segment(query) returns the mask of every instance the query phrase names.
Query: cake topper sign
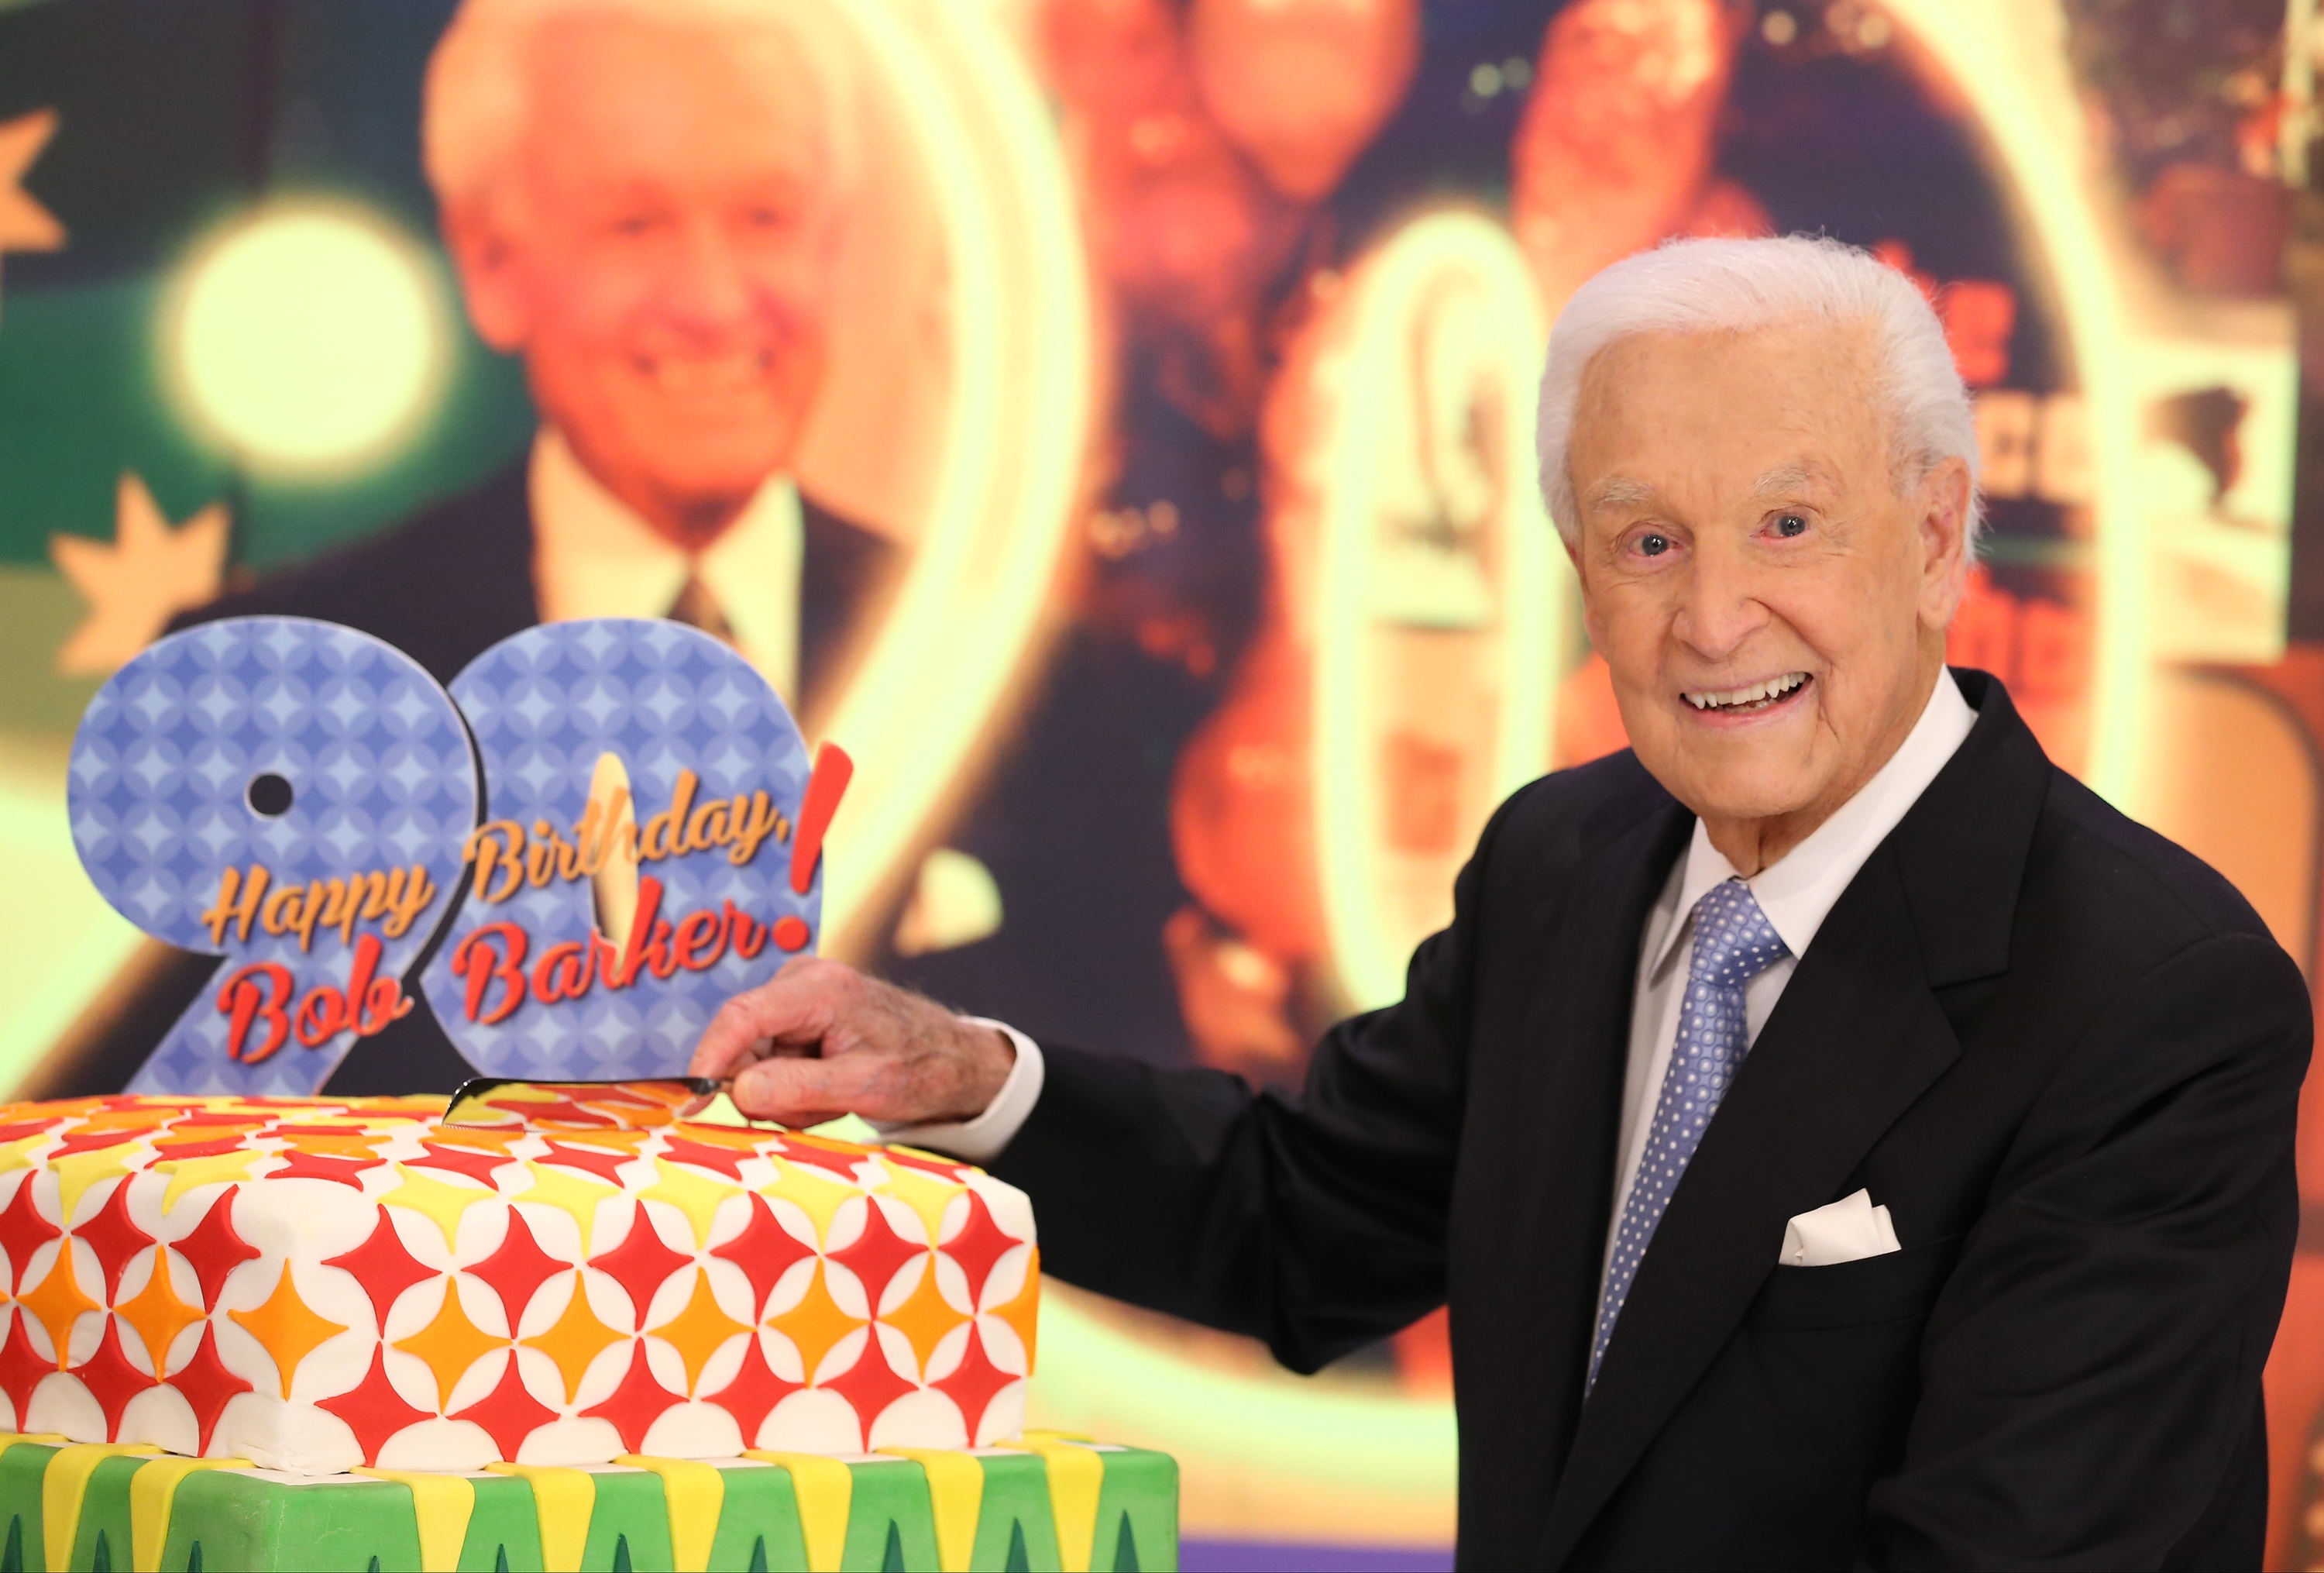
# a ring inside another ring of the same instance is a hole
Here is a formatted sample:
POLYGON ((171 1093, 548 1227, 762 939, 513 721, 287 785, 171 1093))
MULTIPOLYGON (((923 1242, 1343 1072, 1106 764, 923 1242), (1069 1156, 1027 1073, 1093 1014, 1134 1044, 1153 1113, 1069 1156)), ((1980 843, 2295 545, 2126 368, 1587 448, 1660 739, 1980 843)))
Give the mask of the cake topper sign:
POLYGON ((214 979, 165 1037, 132 1084, 134 1091, 300 1095, 317 1091, 354 1044, 415 1012, 414 990, 466 1059, 488 1075, 533 1078, 631 1078, 678 1072, 717 1004, 813 947, 820 917, 822 837, 848 781, 847 756, 827 745, 810 772, 805 744, 779 696, 736 652, 704 633, 663 621, 604 620, 540 625, 493 645, 442 688, 402 652, 356 631, 304 619, 256 616, 208 625, 161 640, 122 669, 92 702, 74 744, 69 799, 76 843, 94 883, 114 906, 156 939, 223 958, 214 979))

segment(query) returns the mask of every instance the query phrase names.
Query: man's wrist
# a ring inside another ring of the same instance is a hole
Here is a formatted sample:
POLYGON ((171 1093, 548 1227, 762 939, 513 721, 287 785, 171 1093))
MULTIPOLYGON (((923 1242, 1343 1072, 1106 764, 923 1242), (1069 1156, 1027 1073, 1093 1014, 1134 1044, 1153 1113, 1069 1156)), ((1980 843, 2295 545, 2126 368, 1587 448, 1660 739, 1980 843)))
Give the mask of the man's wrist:
POLYGON ((983 1111, 966 1120, 914 1124, 873 1124, 883 1140, 941 1152, 972 1162, 987 1163, 999 1156, 1028 1118, 1039 1096, 1045 1077, 1045 1064, 1038 1046, 1031 1038, 1005 1022, 971 1016, 964 1021, 999 1032, 1014 1050, 1014 1062, 983 1111))

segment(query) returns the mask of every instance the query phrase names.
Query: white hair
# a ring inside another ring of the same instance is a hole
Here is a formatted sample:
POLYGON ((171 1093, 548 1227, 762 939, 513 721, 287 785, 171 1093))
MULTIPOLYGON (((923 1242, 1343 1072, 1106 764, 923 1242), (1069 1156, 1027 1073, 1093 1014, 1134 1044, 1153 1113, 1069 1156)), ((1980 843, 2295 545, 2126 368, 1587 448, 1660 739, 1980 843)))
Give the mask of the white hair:
POLYGON ((1948 458, 1964 461, 1971 482, 1963 557, 1973 553, 1984 520, 1978 484, 1980 457, 1969 396, 1934 310, 1912 280, 1863 251, 1823 236, 1677 240, 1613 264, 1585 282, 1562 310, 1553 328, 1539 402, 1537 443, 1540 484, 1552 517, 1569 545, 1579 541, 1582 518, 1568 460, 1582 386, 1594 359, 1619 341, 1645 333, 1732 334, 1795 324, 1859 326, 1870 331, 1877 367, 1871 393, 1885 408, 1898 488, 1911 487, 1948 458))
POLYGON ((430 55, 423 92, 421 134, 424 169, 439 201, 449 204, 478 199, 499 178, 525 133, 535 66, 530 55, 544 27, 583 15, 625 18, 662 25, 703 25, 773 32, 798 56, 822 133, 826 191, 838 195, 853 186, 859 153, 855 64, 827 14, 829 0, 464 0, 430 55))

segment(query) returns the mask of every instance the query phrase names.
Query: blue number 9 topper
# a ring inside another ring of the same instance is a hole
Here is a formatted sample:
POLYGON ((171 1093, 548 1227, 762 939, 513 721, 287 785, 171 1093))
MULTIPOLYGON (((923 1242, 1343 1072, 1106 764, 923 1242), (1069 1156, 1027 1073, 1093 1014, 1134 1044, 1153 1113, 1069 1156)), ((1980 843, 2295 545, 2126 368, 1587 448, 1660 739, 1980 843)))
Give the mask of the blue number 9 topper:
POLYGON ((805 741, 767 680, 729 646, 695 629, 666 621, 611 619, 546 625, 514 634, 475 658, 450 685, 475 739, 488 791, 484 817, 466 846, 472 863, 462 904, 420 981, 436 1016, 464 1054, 485 1075, 530 1078, 621 1078, 679 1073, 716 1007, 815 943, 822 885, 801 809, 810 773, 805 741), (795 852, 811 878, 792 879, 795 852))
POLYGON ((69 768, 69 811, 79 857, 103 897, 146 934, 176 947, 226 958, 215 981, 163 1037, 129 1090, 290 1096, 312 1094, 355 1043, 410 1008, 399 982, 440 923, 461 874, 460 847, 476 821, 478 786, 463 720, 444 689, 411 658, 368 634, 307 618, 249 617, 209 624, 163 638, 121 668, 94 699, 76 736, 69 768))

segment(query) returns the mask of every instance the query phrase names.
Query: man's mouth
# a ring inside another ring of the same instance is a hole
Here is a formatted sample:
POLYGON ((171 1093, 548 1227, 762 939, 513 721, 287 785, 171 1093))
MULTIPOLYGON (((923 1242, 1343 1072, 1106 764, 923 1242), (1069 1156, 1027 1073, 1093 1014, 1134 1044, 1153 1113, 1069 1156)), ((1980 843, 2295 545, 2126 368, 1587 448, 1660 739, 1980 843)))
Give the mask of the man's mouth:
POLYGON ((1682 698, 1697 711, 1711 714, 1739 716, 1766 711, 1783 704, 1812 680, 1808 673, 1794 671, 1757 682, 1730 689, 1683 691, 1682 698))
POLYGON ((752 349, 715 356, 654 356, 642 358, 641 365, 646 375, 661 392, 682 395, 732 393, 761 386, 771 365, 771 354, 764 349, 752 349))

